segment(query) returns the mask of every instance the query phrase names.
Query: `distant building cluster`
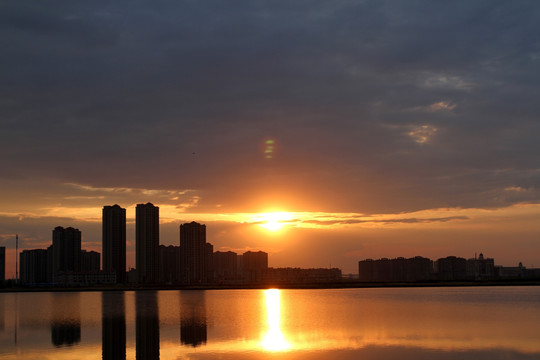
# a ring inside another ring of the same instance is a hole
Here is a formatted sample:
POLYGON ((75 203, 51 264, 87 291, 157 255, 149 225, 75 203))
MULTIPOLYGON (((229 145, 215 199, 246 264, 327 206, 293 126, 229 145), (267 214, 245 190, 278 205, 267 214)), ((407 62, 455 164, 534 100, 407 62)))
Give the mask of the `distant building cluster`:
MULTIPOLYGON (((64 283, 81 282, 84 276, 84 282, 89 283, 102 283, 106 282, 106 274, 100 273, 100 253, 93 251, 81 250, 81 232, 77 229, 71 227, 65 228, 58 226, 52 231, 52 244, 46 249, 23 250, 19 255, 20 263, 20 280, 24 284, 64 283)), ((109 277, 108 283, 114 283, 116 279, 109 277)))
POLYGON ((454 256, 450 256, 433 261, 419 256, 407 259, 401 257, 393 259, 384 258, 378 260, 368 259, 359 261, 359 281, 364 282, 408 282, 431 281, 477 281, 531 279, 540 277, 540 269, 527 269, 520 263, 518 267, 510 267, 496 266, 493 258, 485 258, 482 253, 477 257, 467 259, 454 256))
POLYGON ((93 251, 81 250, 81 234, 80 230, 70 227, 66 228, 59 226, 52 231, 52 244, 46 249, 23 250, 19 255, 20 263, 20 281, 24 284, 41 284, 50 283, 71 284, 75 283, 79 284, 112 283, 116 282, 115 274, 108 274, 100 271, 100 253, 93 251))
POLYGON ((150 203, 136 205, 135 231, 136 259, 135 268, 126 272, 126 210, 117 205, 103 207, 102 216, 102 270, 100 266, 100 254, 94 251, 81 250, 81 233, 78 229, 57 227, 53 230, 52 243, 47 249, 24 250, 20 254, 20 282, 27 285, 52 284, 75 286, 84 286, 98 284, 126 284, 155 285, 159 284, 182 285, 238 284, 265 283, 309 283, 341 281, 341 269, 328 269, 268 268, 268 253, 261 251, 248 251, 240 255, 230 251, 225 252, 213 251, 213 244, 206 242, 206 225, 193 222, 180 225, 180 233, 179 246, 165 246, 159 244, 159 208, 150 203))

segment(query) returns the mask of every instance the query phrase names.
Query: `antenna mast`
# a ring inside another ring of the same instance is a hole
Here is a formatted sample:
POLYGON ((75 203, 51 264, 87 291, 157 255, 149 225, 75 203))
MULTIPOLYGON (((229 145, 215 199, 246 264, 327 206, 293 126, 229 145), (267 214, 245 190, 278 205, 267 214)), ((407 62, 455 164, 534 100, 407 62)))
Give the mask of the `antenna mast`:
POLYGON ((18 234, 16 234, 16 251, 15 255, 16 259, 16 275, 15 282, 17 285, 18 281, 18 234))

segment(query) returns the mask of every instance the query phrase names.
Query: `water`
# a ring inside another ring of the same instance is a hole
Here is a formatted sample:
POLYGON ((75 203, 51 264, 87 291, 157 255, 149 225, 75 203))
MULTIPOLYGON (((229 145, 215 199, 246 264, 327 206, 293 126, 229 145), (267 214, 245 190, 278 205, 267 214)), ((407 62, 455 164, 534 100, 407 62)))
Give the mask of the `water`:
POLYGON ((397 288, 375 289, 171 291, 105 292, 0 293, 0 359, 211 359, 389 359, 540 359, 540 287, 468 287, 464 288, 397 288))

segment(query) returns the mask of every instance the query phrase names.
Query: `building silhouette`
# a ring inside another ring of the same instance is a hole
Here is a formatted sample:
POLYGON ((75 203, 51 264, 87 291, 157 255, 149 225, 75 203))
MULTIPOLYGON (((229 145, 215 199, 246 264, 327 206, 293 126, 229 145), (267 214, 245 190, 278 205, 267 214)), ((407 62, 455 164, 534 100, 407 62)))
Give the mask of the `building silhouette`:
POLYGON ((47 250, 43 249, 35 249, 31 250, 24 250, 19 254, 20 262, 20 280, 22 284, 35 284, 46 283, 48 282, 47 275, 47 250))
POLYGON ((207 283, 213 283, 214 281, 214 264, 213 257, 214 249, 212 244, 210 243, 206 243, 205 246, 206 269, 206 275, 207 283))
POLYGON ((263 280, 268 283, 284 284, 289 283, 298 284, 305 283, 303 284, 324 283, 334 283, 342 281, 342 273, 340 269, 336 268, 313 268, 309 269, 295 268, 269 268, 264 272, 264 276, 263 280))
POLYGON ((81 232, 77 229, 71 227, 65 228, 58 226, 53 231, 52 258, 52 269, 53 281, 55 281, 54 277, 62 273, 67 273, 80 272, 81 266, 81 232))
POLYGON ((159 359, 160 353, 159 318, 157 295, 155 291, 135 291, 136 318, 136 360, 159 359))
POLYGON ((136 207, 136 267, 138 279, 138 283, 143 284, 152 284, 158 282, 159 270, 158 262, 159 258, 159 208, 150 203, 138 204, 136 207))
POLYGON ((393 259, 389 259, 385 258, 377 260, 369 259, 359 261, 359 281, 368 282, 387 282, 420 281, 436 280, 443 281, 484 281, 514 278, 514 279, 531 278, 537 276, 534 270, 529 271, 523 267, 511 268, 507 268, 500 266, 495 267, 493 258, 485 258, 482 253, 477 257, 468 259, 452 256, 441 258, 434 262, 429 259, 418 256, 410 259, 399 258, 393 259))
POLYGON ((213 259, 214 279, 219 283, 224 283, 233 282, 238 279, 238 262, 237 260, 238 256, 234 251, 222 252, 218 251, 213 253, 213 259))
POLYGON ((102 360, 121 360, 126 359, 126 330, 125 307, 125 296, 124 292, 103 291, 102 294, 102 360))
POLYGON ((359 261, 359 281, 368 282, 404 282, 427 281, 433 279, 433 262, 427 258, 418 256, 407 259, 401 257, 393 259, 383 258, 378 260, 368 259, 359 261))
POLYGON ((517 267, 511 267, 495 266, 495 277, 499 279, 510 280, 523 279, 528 277, 533 278, 535 274, 528 274, 529 271, 526 268, 520 261, 517 267))
POLYGON ((238 261, 240 273, 243 281, 250 282, 258 282, 262 281, 266 272, 268 268, 268 253, 261 251, 256 252, 248 251, 238 257, 240 261, 238 261))
POLYGON ((213 249, 212 245, 206 243, 206 225, 193 222, 180 225, 180 231, 181 277, 181 282, 185 284, 206 284, 211 280, 212 266, 211 257, 212 259, 213 249))
MULTIPOLYGON (((115 282, 115 274, 106 273, 100 272, 100 253, 93 251, 80 250, 80 271, 58 271, 54 276, 54 283, 66 285, 81 285, 104 284, 110 284, 115 282)), ((20 280, 22 284, 29 285, 35 285, 53 282, 52 274, 53 254, 53 246, 49 246, 46 250, 42 249, 23 250, 19 255, 20 261, 20 280)))
POLYGON ((52 244, 48 246, 46 250, 47 252, 47 281, 48 283, 52 283, 53 281, 53 248, 52 244))
POLYGON ((81 273, 98 273, 100 270, 100 253, 93 251, 81 250, 81 273))
POLYGON ((112 206, 104 206, 102 212, 102 244, 103 270, 106 272, 112 272, 116 273, 117 283, 126 283, 126 209, 125 209, 116 204, 112 206))
POLYGON ((437 279, 441 281, 448 281, 467 280, 467 260, 464 258, 453 256, 449 256, 447 257, 438 259, 434 264, 434 268, 436 275, 437 279))
POLYGON ((171 245, 169 246, 159 245, 159 278, 161 283, 169 284, 173 284, 179 282, 180 272, 180 247, 171 245))
POLYGON ((495 277, 495 267, 493 258, 484 258, 484 256, 481 252, 477 258, 469 259, 467 261, 467 275, 469 279, 476 280, 493 280, 495 277))
POLYGON ((5 281, 5 247, 0 247, 0 283, 4 281, 5 281))

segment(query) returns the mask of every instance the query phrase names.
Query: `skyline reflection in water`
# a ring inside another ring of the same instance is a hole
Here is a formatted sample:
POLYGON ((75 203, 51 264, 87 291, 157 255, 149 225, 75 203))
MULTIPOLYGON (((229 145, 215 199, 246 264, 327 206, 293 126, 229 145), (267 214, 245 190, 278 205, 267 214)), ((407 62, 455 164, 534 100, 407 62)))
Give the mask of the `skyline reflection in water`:
POLYGON ((53 345, 57 347, 66 346, 73 346, 80 342, 81 338, 81 320, 80 297, 80 293, 75 292, 66 294, 56 293, 53 294, 51 320, 51 341, 53 345))
POLYGON ((405 359, 540 359, 540 287, 475 288, 346 289, 330 290, 259 290, 181 291, 11 293, 0 293, 1 317, 3 325, 0 329, 0 359, 94 359, 99 358, 140 359, 210 359, 215 357, 233 359, 269 358, 290 359, 362 358, 367 359, 398 357, 405 359))
POLYGON ((125 296, 124 292, 109 291, 111 292, 104 292, 101 294, 102 306, 102 360, 122 360, 126 359, 126 329, 125 306, 125 296))
POLYGON ((180 336, 181 344, 196 347, 206 344, 207 340, 207 329, 206 314, 205 291, 193 291, 191 292, 186 292, 181 294, 180 299, 181 321, 180 319, 180 336))

